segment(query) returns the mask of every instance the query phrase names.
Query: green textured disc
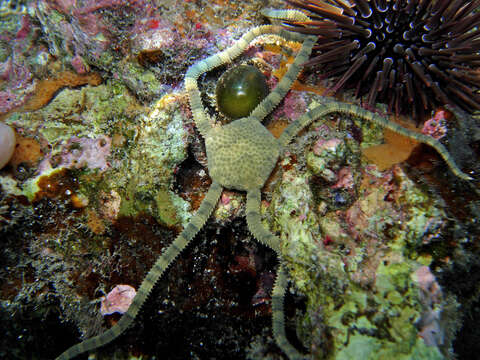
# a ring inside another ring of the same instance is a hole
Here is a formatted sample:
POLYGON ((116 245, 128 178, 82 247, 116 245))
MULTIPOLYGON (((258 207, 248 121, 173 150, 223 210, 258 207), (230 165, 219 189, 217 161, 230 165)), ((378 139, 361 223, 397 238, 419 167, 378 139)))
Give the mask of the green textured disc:
POLYGON ((236 119, 244 117, 250 114, 261 101, 265 98, 269 91, 265 76, 254 66, 246 65, 240 65, 225 72, 220 78, 217 84, 216 93, 217 107, 224 115, 232 119, 236 119))

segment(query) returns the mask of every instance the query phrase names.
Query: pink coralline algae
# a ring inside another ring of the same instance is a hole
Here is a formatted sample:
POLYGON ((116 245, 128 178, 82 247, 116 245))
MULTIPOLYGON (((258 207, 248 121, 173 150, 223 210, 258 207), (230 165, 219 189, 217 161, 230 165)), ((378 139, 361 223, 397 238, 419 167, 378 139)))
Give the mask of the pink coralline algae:
POLYGON ((321 139, 316 142, 313 147, 313 151, 315 155, 320 156, 324 151, 328 151, 332 152, 335 151, 336 147, 342 142, 341 140, 336 138, 334 138, 327 140, 321 139))
POLYGON ((81 168, 85 167, 89 169, 98 169, 103 172, 111 167, 108 158, 111 153, 111 138, 102 135, 101 137, 92 139, 90 138, 83 138, 73 137, 64 145, 60 155, 56 156, 47 155, 39 166, 39 171, 42 172, 51 168, 53 163, 54 163, 56 167, 71 168, 81 168))
MULTIPOLYGON (((252 57, 260 58, 270 65, 273 69, 277 69, 281 66, 281 62, 283 58, 282 55, 274 52, 263 50, 265 51, 258 51, 254 53, 252 57)), ((275 84, 271 85, 275 85, 277 81, 276 80, 275 84)))
POLYGON ((74 138, 70 139, 65 151, 62 157, 61 165, 64 167, 73 167, 78 168, 87 167, 91 169, 99 169, 102 171, 107 170, 110 166, 107 159, 110 154, 111 146, 111 139, 105 136, 96 139, 84 138, 74 138))
POLYGON ((342 167, 339 171, 337 175, 338 180, 332 187, 332 189, 353 189, 355 185, 354 177, 352 171, 353 170, 349 167, 342 167))
POLYGON ((153 66, 156 70, 155 71, 163 80, 167 80, 175 86, 181 79, 173 77, 168 74, 174 74, 180 72, 185 72, 187 67, 191 62, 193 58, 203 57, 218 52, 218 47, 224 42, 227 37, 220 32, 215 34, 203 26, 193 26, 189 29, 188 25, 185 30, 179 32, 178 24, 171 20, 163 19, 150 19, 140 28, 131 42, 132 52, 138 54, 138 59, 140 64, 145 67, 153 66), (148 54, 157 54, 153 59, 148 59, 148 54))
POLYGON ((420 295, 420 299, 422 303, 426 306, 432 306, 439 303, 442 298, 442 292, 440 286, 436 280, 435 276, 430 270, 429 266, 421 266, 414 274, 418 285, 421 291, 420 295))
POLYGON ((18 19, 20 22, 20 27, 15 33, 11 32, 5 32, 0 36, 0 40, 4 45, 8 55, 0 64, 0 114, 8 112, 22 105, 34 89, 34 83, 32 73, 28 65, 29 59, 26 59, 27 54, 35 52, 32 45, 32 36, 28 36, 34 32, 30 23, 30 18, 26 15, 18 19))
POLYGON ((426 121, 424 124, 422 131, 423 134, 431 136, 437 140, 442 138, 446 135, 447 129, 445 114, 445 111, 441 110, 436 112, 434 116, 426 121))
POLYGON ((441 315, 439 310, 429 309, 422 317, 420 323, 419 321, 420 330, 418 334, 424 341, 426 345, 431 346, 438 346, 443 345, 444 341, 444 331, 441 327, 441 315))
POLYGON ((21 40, 27 37, 30 32, 31 28, 29 18, 28 16, 23 16, 21 21, 22 25, 19 31, 17 32, 16 37, 19 40, 21 40))
POLYGON ((283 102, 283 106, 276 110, 273 114, 274 119, 282 118, 282 117, 287 119, 293 121, 297 119, 307 111, 306 103, 303 97, 303 93, 297 91, 291 90, 286 96, 283 102))
POLYGON ((227 205, 229 204, 231 199, 230 198, 227 194, 223 193, 221 197, 221 201, 223 205, 227 205))
POLYGON ((102 298, 100 311, 103 316, 110 315, 114 313, 118 313, 122 314, 126 312, 131 304, 133 299, 136 294, 136 290, 132 286, 128 285, 116 285, 107 295, 107 296, 102 298))
POLYGON ((78 74, 86 74, 88 71, 88 69, 80 55, 75 55, 77 56, 74 56, 71 62, 72 67, 73 67, 78 74))
POLYGON ((428 346, 438 346, 444 344, 444 330, 441 326, 441 312, 436 307, 442 303, 442 291, 435 277, 427 266, 422 266, 414 273, 414 277, 420 290, 419 298, 425 309, 417 325, 419 328, 419 335, 428 346))
POLYGON ((10 91, 0 91, 0 114, 9 112, 11 110, 23 104, 24 100, 24 98, 10 91))
POLYGON ((62 39, 62 42, 55 43, 51 36, 51 48, 57 52, 64 52, 73 56, 87 57, 92 60, 97 59, 107 50, 119 51, 126 54, 128 45, 125 39, 129 38, 143 26, 143 19, 150 18, 153 14, 151 3, 145 0, 132 0, 128 1, 112 0, 88 0, 84 1, 59 0, 55 1, 38 1, 37 6, 37 14, 45 32, 62 39), (55 17, 50 16, 52 12, 58 13, 55 17), (57 15, 64 15, 63 19, 57 15))

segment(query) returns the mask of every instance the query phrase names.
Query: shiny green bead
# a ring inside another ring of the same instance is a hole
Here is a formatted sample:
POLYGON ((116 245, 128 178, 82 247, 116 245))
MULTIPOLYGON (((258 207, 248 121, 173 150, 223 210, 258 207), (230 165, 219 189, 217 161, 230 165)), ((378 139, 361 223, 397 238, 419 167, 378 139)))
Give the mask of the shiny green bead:
POLYGON ((265 76, 255 66, 245 65, 239 65, 229 70, 222 75, 217 83, 216 92, 217 106, 220 112, 232 119, 236 119, 248 116, 263 99, 265 98, 269 91, 265 76))

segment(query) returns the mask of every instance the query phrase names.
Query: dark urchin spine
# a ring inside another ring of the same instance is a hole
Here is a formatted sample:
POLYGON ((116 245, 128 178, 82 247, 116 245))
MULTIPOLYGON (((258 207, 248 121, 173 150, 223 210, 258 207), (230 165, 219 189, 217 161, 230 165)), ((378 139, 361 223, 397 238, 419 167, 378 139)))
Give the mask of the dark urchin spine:
POLYGON ((476 12, 480 1, 449 0, 287 0, 291 5, 308 11, 312 21, 288 23, 288 29, 303 33, 319 35, 312 57, 305 65, 319 70, 322 77, 333 77, 335 82, 328 92, 334 93, 343 88, 355 88, 356 97, 365 97, 367 108, 374 108, 376 101, 387 103, 389 112, 411 114, 416 121, 423 120, 429 112, 439 106, 447 104, 458 106, 470 112, 480 109, 480 95, 476 92, 480 87, 479 67, 480 63, 480 12, 476 12))

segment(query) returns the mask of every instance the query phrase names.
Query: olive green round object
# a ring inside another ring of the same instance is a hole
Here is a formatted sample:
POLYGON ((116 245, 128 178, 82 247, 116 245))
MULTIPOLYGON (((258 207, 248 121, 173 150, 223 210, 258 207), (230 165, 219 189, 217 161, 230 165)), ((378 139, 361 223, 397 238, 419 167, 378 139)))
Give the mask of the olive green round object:
POLYGON ((245 65, 240 65, 225 72, 220 78, 217 84, 216 93, 217 106, 220 112, 232 119, 236 119, 248 116, 255 108, 267 95, 269 91, 265 76, 255 66, 245 65))

